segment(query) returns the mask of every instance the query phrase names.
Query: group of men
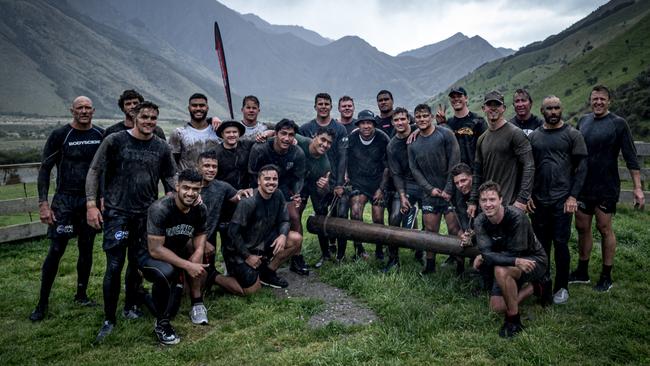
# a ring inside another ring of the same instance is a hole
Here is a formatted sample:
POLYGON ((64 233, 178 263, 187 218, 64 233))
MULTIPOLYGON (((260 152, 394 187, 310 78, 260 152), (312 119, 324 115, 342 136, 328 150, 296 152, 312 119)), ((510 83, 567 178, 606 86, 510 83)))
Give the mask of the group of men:
MULTIPOLYGON (((365 206, 370 201, 373 223, 384 224, 384 209, 388 209, 389 225, 416 228, 418 208, 422 211, 422 229, 438 233, 444 216, 448 234, 460 236, 463 245, 477 244, 481 253, 471 263, 490 284, 490 308, 507 316, 499 335, 512 337, 522 329, 517 305, 535 290, 546 295, 551 291, 549 254, 554 246, 556 271, 553 301, 559 304, 568 301, 568 282, 589 282, 588 265, 592 245, 591 222, 594 215, 603 239, 603 269, 595 290, 607 291, 612 287, 611 271, 616 243, 611 224, 619 192, 617 157, 621 150, 634 181, 635 202, 643 206, 639 167, 629 128, 624 120, 609 111, 609 89, 597 85, 589 95, 593 112, 581 118, 577 130, 563 122, 560 98, 546 96, 540 109, 544 120, 531 115, 532 99, 526 90, 518 89, 513 98, 516 115, 510 122, 505 120, 505 97, 496 91, 484 95, 484 119, 469 111, 467 93, 462 87, 452 88, 449 96, 453 114, 449 119, 441 106, 434 114, 427 104, 416 105, 412 116, 405 108, 395 107, 392 92, 383 89, 377 94, 378 116, 366 109, 354 116, 354 99, 345 95, 338 100, 339 121, 331 116, 332 98, 324 92, 314 98, 315 118, 299 127, 293 120, 284 119, 273 125, 259 122, 260 102, 254 95, 243 98, 241 122, 208 118, 208 97, 197 93, 188 98, 189 124, 173 130, 168 142, 157 123, 159 108, 131 89, 123 92, 118 103, 126 119, 104 130, 92 124, 93 102, 83 95, 72 102, 73 122, 54 131, 45 145, 38 183, 41 222, 49 223, 50 248, 43 265, 39 302, 29 318, 37 322, 47 315, 49 296, 60 260, 70 238, 78 236, 79 253, 76 302, 86 306, 96 304, 86 295, 95 233, 103 229, 103 247, 107 261, 103 285, 104 321, 96 339, 101 342, 115 328, 122 269, 126 263, 124 318, 141 318, 144 306, 157 318, 153 329, 161 344, 177 344, 180 339, 169 321, 176 315, 184 288, 188 284, 191 303, 190 318, 195 325, 209 322, 202 295, 214 284, 235 295, 253 294, 263 285, 281 288, 289 285, 276 271, 287 260, 292 271, 305 276, 310 272, 302 254, 302 214, 310 197, 315 214, 362 220, 365 206), (580 258, 577 270, 570 274, 568 243, 573 212, 579 236, 580 258), (50 171, 57 166, 57 188, 50 207, 48 200, 50 171), (215 265, 218 236, 226 271, 222 274, 215 265), (143 287, 143 278, 153 283, 151 294, 143 287), (159 182, 165 190, 165 197, 158 199, 159 182)), ((346 239, 318 235, 321 257, 314 267, 346 258, 346 239)), ((399 268, 399 248, 389 244, 384 272, 399 268)), ((436 272, 435 252, 427 252, 422 274, 436 272)), ((354 259, 369 258, 361 242, 354 242, 354 259)), ((374 258, 384 261, 384 247, 376 245, 374 258)), ((460 274, 464 269, 464 259, 451 257, 460 274)))

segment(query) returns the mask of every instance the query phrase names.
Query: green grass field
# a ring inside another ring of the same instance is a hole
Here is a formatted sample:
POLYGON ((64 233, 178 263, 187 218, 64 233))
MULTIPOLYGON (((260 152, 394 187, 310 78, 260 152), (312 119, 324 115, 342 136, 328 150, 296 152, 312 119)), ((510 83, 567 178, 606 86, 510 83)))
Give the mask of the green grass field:
MULTIPOLYGON (((531 298, 521 307, 527 331, 511 341, 502 339, 496 334, 503 318, 489 312, 486 295, 475 297, 470 294, 473 282, 455 277, 452 269, 442 267, 437 274, 423 279, 418 273, 420 267, 409 250, 401 250, 402 266, 398 272, 383 275, 375 261, 326 266, 318 271, 322 280, 343 289, 366 304, 377 313, 381 321, 365 326, 348 326, 332 324, 320 329, 309 329, 307 321, 324 306, 320 301, 302 298, 278 299, 267 289, 247 298, 213 294, 206 299, 210 320, 209 326, 193 326, 188 319, 189 302, 185 300, 174 324, 182 339, 178 346, 162 347, 154 339, 151 316, 133 321, 119 320, 114 332, 104 344, 95 347, 92 343, 102 321, 102 308, 79 308, 72 303, 76 278, 76 244, 72 241, 62 262, 51 297, 49 316, 41 323, 33 324, 27 319, 37 299, 41 265, 48 247, 46 240, 0 245, 0 364, 132 364, 313 365, 527 364, 650 364, 650 273, 647 223, 650 217, 649 213, 620 208, 614 223, 619 242, 614 273, 615 287, 607 294, 597 294, 588 286, 572 286, 569 304, 542 308, 531 298)), ((101 286, 106 258, 97 239, 89 295, 101 302, 101 286)), ((314 263, 320 255, 316 238, 307 233, 303 251, 309 263, 314 263)), ((591 277, 597 277, 600 264, 600 247, 596 244, 592 258, 591 277)), ((576 260, 575 232, 570 244, 574 264, 576 260)))

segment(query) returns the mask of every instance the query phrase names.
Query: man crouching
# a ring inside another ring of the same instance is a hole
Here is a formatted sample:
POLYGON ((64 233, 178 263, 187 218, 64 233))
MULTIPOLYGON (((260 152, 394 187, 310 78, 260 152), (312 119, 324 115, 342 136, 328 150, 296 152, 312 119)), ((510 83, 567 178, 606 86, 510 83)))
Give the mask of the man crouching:
POLYGON ((547 257, 543 248, 535 236, 530 223, 524 212, 516 208, 503 206, 500 186, 492 181, 487 181, 479 187, 479 202, 482 212, 475 221, 476 238, 481 254, 476 257, 474 264, 475 269, 485 266, 493 267, 495 279, 490 298, 490 306, 493 311, 500 312, 505 312, 505 322, 498 333, 502 337, 513 337, 523 329, 520 318, 518 306, 521 301, 532 294, 532 286, 521 288, 523 284, 542 280, 546 271, 547 257))
POLYGON ((207 312, 203 303, 200 284, 207 271, 202 263, 206 239, 206 220, 207 210, 204 204, 195 205, 201 189, 202 177, 198 172, 192 169, 186 169, 179 174, 176 186, 176 194, 159 199, 149 207, 147 221, 147 238, 148 250, 139 255, 138 264, 144 278, 153 283, 152 293, 156 314, 155 333, 161 343, 167 345, 176 344, 181 340, 170 323, 170 318, 173 311, 174 301, 170 301, 181 270, 189 277, 193 311, 204 315, 202 323, 207 324, 207 312), (192 249, 188 250, 187 242, 191 241, 193 245, 192 249))
POLYGON ((223 250, 224 259, 229 276, 235 279, 240 288, 233 292, 240 295, 245 295, 253 293, 259 290, 262 284, 275 288, 284 288, 288 286, 288 282, 276 274, 277 268, 290 257, 300 252, 302 241, 302 237, 299 233, 289 230, 289 216, 283 194, 277 189, 279 173, 277 166, 269 164, 262 167, 258 172, 258 188, 251 197, 245 198, 238 204, 229 226, 228 231, 231 241, 223 250))

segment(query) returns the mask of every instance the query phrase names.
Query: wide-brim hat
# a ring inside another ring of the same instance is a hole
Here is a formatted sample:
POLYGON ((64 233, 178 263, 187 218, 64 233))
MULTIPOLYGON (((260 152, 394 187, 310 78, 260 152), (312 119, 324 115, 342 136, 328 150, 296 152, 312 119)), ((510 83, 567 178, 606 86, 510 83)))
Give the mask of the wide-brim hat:
POLYGON ((358 126, 360 122, 365 121, 371 121, 375 125, 377 124, 376 120, 375 115, 372 111, 368 110, 363 110, 358 113, 357 120, 355 121, 355 125, 358 126))
POLYGON ((239 130, 240 134, 240 136, 243 136, 246 130, 245 126, 240 122, 232 120, 226 120, 228 121, 223 121, 218 127, 216 131, 217 136, 222 137, 223 132, 226 128, 231 127, 235 127, 239 130))

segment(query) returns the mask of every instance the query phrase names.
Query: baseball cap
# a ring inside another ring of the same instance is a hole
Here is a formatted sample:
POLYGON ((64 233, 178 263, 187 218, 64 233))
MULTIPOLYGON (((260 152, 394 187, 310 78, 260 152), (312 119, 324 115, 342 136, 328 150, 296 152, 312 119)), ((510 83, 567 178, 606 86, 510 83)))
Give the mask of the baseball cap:
POLYGON ((504 97, 502 94, 495 90, 488 92, 484 97, 484 104, 485 104, 491 101, 496 101, 500 103, 501 104, 505 104, 504 101, 504 97))
POLYGON ((452 87, 448 95, 449 96, 450 96, 455 93, 457 93, 461 94, 465 96, 467 96, 467 92, 466 91, 463 87, 458 86, 456 87, 452 87))

